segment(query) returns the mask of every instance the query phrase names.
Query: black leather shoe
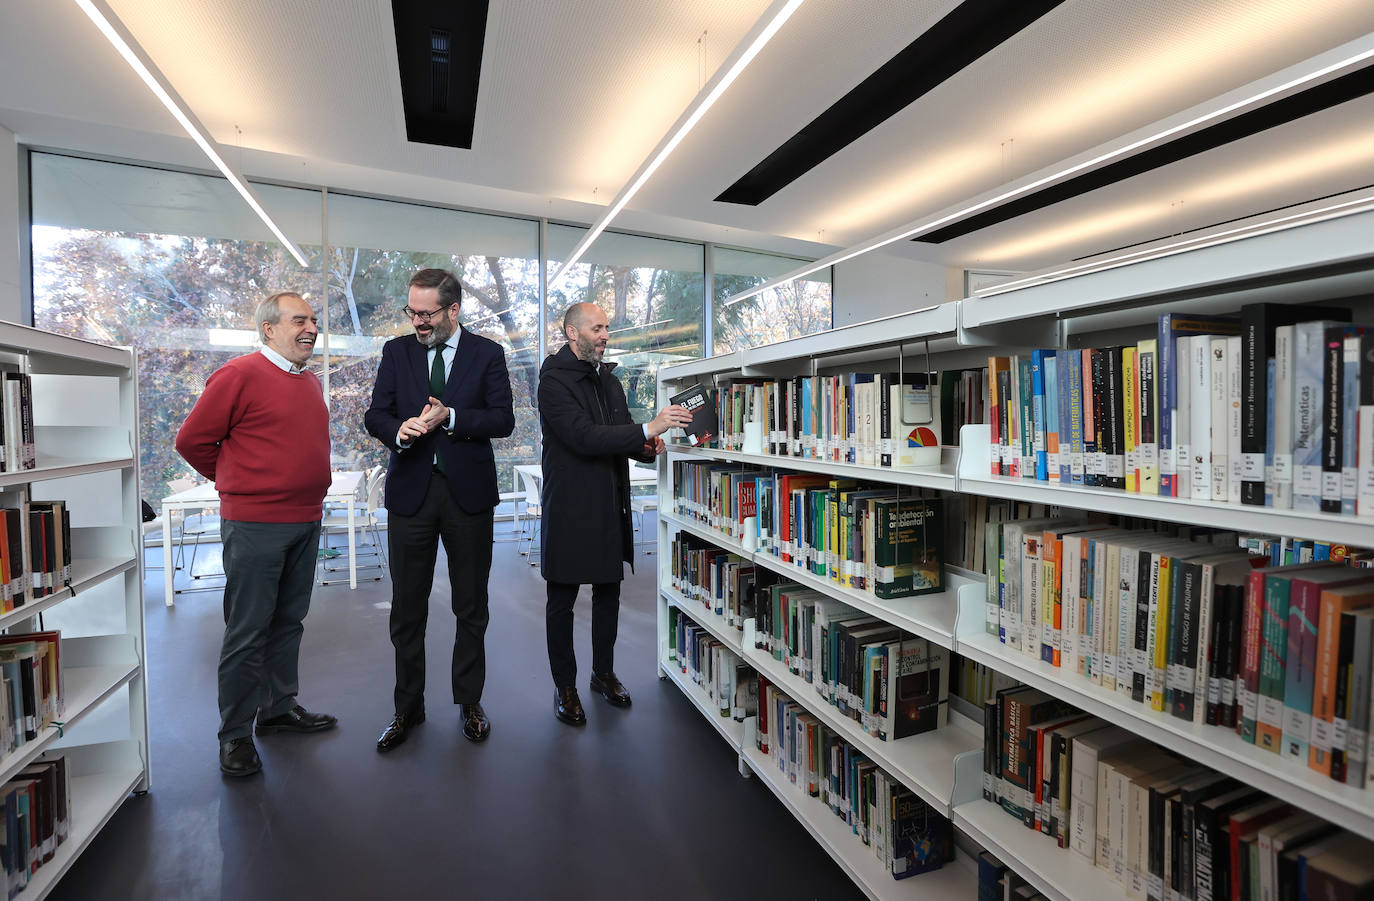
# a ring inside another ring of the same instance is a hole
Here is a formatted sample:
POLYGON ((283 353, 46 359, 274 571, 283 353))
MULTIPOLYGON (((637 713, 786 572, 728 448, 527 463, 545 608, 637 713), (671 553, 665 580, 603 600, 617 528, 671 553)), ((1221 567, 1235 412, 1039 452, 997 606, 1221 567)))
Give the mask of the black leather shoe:
POLYGON ((554 705, 555 714, 558 719, 571 725, 584 725, 586 721, 585 713, 575 687, 570 686, 556 689, 554 705))
POLYGON ((256 727, 256 733, 261 736, 283 731, 306 733, 326 730, 336 725, 337 719, 332 715, 307 712, 302 706, 296 705, 289 711, 278 716, 265 719, 259 717, 256 727))
POLYGON ((611 705, 619 707, 628 707, 631 703, 631 698, 623 685, 613 672, 602 674, 593 674, 590 679, 589 685, 590 691, 601 694, 611 705))
POLYGON ((219 758, 220 768, 225 775, 236 777, 250 776, 261 771, 262 764, 251 737, 245 736, 220 742, 219 758))
POLYGON ((409 730, 417 726, 425 721, 425 715, 422 711, 417 714, 397 714, 386 728, 377 741, 377 748, 379 752, 387 752, 404 743, 408 735, 409 730))
POLYGON ((465 737, 474 742, 484 741, 490 734, 491 728, 489 720, 480 703, 461 704, 463 719, 462 731, 465 737))

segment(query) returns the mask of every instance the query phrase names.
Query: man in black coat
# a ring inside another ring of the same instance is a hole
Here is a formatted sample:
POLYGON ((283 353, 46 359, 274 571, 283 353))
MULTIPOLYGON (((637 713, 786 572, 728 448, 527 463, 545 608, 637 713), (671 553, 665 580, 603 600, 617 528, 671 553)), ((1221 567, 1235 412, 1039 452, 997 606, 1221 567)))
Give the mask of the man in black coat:
POLYGON ((592 673, 589 687, 615 706, 628 706, 631 699, 613 671, 620 588, 624 562, 633 562, 633 536, 630 516, 628 458, 649 462, 665 449, 661 436, 668 428, 690 424, 691 414, 678 404, 666 407, 650 422, 639 426, 631 420, 623 388, 613 373, 615 365, 601 362, 608 339, 607 315, 593 303, 574 304, 565 315, 562 328, 568 344, 545 359, 540 372, 538 403, 543 440, 542 468, 541 569, 547 587, 546 632, 550 665, 555 687, 555 714, 561 721, 580 726, 586 719, 575 685, 577 672, 573 641, 573 607, 580 584, 592 584, 592 673))
POLYGON ((391 451, 385 492, 390 570, 393 582, 390 633, 395 652, 394 717, 377 742, 378 751, 389 751, 404 742, 410 729, 425 721, 425 636, 430 595, 440 539, 447 555, 452 607, 457 623, 451 668, 453 700, 462 707, 463 735, 475 742, 487 738, 491 725, 480 703, 485 679, 484 633, 488 624, 488 579, 492 555, 493 511, 499 500, 492 440, 509 436, 514 428, 512 394, 502 347, 461 327, 458 320, 462 286, 449 271, 424 268, 411 277, 405 313, 415 333, 391 339, 383 347, 365 428, 391 451))

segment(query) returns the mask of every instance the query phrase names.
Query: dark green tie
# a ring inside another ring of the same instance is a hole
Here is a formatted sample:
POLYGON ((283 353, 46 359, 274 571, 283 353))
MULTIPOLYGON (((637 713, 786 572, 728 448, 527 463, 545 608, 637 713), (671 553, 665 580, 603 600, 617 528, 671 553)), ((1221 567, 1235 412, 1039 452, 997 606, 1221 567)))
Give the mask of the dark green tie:
MULTIPOLYGON (((446 380, 443 357, 443 350, 445 346, 441 344, 436 348, 434 360, 431 370, 430 378, 431 396, 441 399, 446 380)), ((441 457, 436 452, 435 461, 435 468, 441 473, 445 472, 441 457)))

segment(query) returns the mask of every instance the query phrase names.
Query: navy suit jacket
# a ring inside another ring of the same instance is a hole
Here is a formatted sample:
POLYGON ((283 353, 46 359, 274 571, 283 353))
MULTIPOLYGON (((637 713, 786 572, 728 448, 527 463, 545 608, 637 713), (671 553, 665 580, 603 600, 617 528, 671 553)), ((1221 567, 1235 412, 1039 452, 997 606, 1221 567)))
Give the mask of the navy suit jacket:
POLYGON ((515 430, 511 390, 503 349, 499 344, 463 329, 441 400, 456 413, 452 434, 441 426, 399 451, 394 441, 403 420, 420 414, 430 395, 430 368, 426 361, 427 348, 412 334, 388 340, 383 347, 370 406, 364 418, 366 430, 391 450, 385 494, 386 510, 406 517, 417 513, 427 492, 436 453, 443 462, 448 488, 455 502, 469 514, 493 508, 500 502, 491 439, 507 437, 515 430))

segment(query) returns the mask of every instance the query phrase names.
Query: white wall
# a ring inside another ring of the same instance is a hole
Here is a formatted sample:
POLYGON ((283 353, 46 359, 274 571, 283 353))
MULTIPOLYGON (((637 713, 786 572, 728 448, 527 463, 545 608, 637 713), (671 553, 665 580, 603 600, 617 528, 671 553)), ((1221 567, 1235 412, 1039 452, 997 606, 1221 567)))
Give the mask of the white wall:
POLYGON ((22 297, 24 293, 20 287, 20 255, 19 152, 14 133, 0 125, 0 321, 24 322, 22 297))
POLYGON ((947 271, 945 266, 885 254, 875 251, 834 266, 833 323, 838 327, 919 309, 944 302, 947 298, 947 271))

